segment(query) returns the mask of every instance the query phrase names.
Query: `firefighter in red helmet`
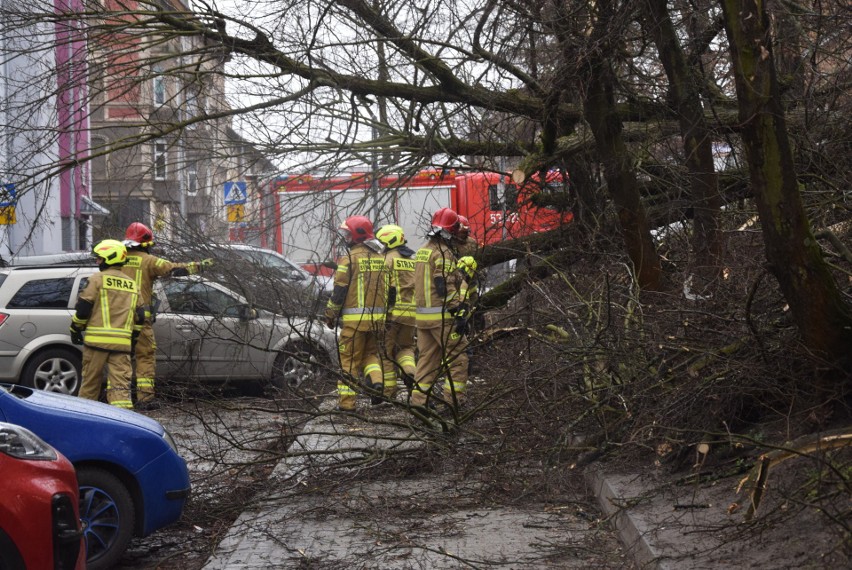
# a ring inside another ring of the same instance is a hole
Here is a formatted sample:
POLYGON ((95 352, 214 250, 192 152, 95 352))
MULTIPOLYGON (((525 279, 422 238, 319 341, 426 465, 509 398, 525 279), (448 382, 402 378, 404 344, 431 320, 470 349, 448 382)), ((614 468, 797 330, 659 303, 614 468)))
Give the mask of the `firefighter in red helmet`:
POLYGON ((432 392, 432 386, 440 375, 445 375, 443 400, 455 409, 463 402, 468 378, 468 358, 466 353, 467 343, 461 325, 467 318, 467 291, 465 281, 457 268, 457 254, 454 248, 460 227, 458 214, 450 208, 440 208, 433 216, 430 230, 427 235, 428 241, 415 255, 415 281, 417 344, 419 355, 416 367, 415 383, 410 402, 415 405, 431 405, 431 399, 437 397, 432 392))
POLYGON ((153 295, 153 284, 155 280, 166 275, 181 276, 196 274, 213 265, 212 259, 186 263, 175 263, 151 254, 150 250, 155 245, 153 231, 147 226, 139 222, 133 222, 126 228, 124 244, 127 248, 127 262, 122 270, 135 281, 139 290, 139 305, 144 311, 145 320, 135 348, 135 376, 137 409, 156 409, 155 392, 156 360, 156 345, 152 325, 156 316, 156 305, 153 295))
POLYGON ((459 230, 456 237, 456 249, 460 256, 465 256, 474 255, 477 251, 479 247, 479 243, 470 234, 470 223, 467 217, 459 215, 459 230))
POLYGON ((370 386, 374 404, 380 402, 384 391, 382 366, 379 355, 379 338, 384 327, 389 291, 389 274, 383 254, 383 245, 375 239, 372 221, 363 216, 350 216, 339 226, 338 232, 348 248, 347 253, 338 259, 334 280, 334 288, 325 311, 326 324, 333 329, 340 320, 341 330, 338 342, 340 363, 343 373, 338 381, 339 410, 354 411, 356 407, 357 387, 362 373, 370 386))

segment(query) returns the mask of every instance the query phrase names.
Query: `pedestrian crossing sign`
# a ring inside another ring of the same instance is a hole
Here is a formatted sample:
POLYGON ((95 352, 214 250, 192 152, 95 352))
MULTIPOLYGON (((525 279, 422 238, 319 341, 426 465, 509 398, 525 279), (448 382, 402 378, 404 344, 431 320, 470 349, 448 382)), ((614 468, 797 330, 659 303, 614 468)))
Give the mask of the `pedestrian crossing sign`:
POLYGON ((224 182, 224 201, 225 205, 230 205, 245 204, 247 201, 247 186, 245 181, 240 181, 236 182, 224 182))

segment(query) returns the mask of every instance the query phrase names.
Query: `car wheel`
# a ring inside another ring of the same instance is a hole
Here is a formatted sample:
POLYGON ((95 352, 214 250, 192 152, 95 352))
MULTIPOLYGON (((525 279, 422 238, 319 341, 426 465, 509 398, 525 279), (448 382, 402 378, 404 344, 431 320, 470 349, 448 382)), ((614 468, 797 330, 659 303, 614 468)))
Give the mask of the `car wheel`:
POLYGON ((335 387, 328 369, 327 359, 321 350, 305 343, 291 343, 283 348, 277 357, 273 366, 272 386, 287 398, 297 400, 317 407, 321 399, 331 394, 335 387))
POLYGON ((39 353, 28 362, 24 368, 21 378, 21 383, 26 386, 41 390, 72 395, 76 395, 79 391, 82 380, 81 366, 82 366, 80 353, 71 349, 61 348, 51 348, 39 353))
POLYGON ((82 467, 76 471, 80 490, 80 516, 83 523, 87 565, 88 570, 101 570, 109 568, 116 564, 127 549, 134 532, 134 507, 129 491, 119 479, 110 473, 100 468, 82 467))

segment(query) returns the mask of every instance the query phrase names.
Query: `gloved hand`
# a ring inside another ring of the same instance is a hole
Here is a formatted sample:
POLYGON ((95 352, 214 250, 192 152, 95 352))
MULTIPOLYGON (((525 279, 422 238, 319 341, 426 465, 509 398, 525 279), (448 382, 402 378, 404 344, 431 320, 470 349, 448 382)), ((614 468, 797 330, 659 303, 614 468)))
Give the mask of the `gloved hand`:
POLYGON ((78 328, 71 324, 70 329, 70 334, 72 343, 76 345, 83 345, 84 343, 83 330, 78 328))
POLYGON ((465 316, 460 316, 457 314, 454 319, 454 331, 460 335, 464 335, 467 333, 468 325, 468 318, 465 316))
POLYGON ((457 267, 463 274, 467 279, 472 279, 477 271, 478 265, 475 259, 471 256, 463 256, 457 260, 456 265, 457 267))
POLYGON ((456 308, 453 312, 454 320, 454 331, 461 335, 466 335, 470 313, 469 307, 463 303, 456 308))
POLYGON ((324 322, 328 328, 334 329, 336 325, 336 320, 338 319, 331 317, 325 317, 324 322))

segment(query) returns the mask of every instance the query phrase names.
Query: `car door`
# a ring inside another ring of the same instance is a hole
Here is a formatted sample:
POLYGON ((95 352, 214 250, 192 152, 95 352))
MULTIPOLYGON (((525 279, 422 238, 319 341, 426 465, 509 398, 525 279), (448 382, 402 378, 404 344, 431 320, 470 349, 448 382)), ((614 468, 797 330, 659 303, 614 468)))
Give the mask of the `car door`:
POLYGON ((204 282, 196 280, 171 279, 162 281, 159 288, 162 301, 154 326, 157 339, 159 361, 163 364, 163 375, 181 378, 196 378, 200 380, 219 380, 253 378, 257 373, 247 362, 246 338, 248 329, 246 320, 240 314, 247 309, 242 301, 204 282))

